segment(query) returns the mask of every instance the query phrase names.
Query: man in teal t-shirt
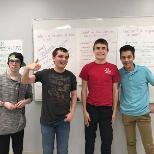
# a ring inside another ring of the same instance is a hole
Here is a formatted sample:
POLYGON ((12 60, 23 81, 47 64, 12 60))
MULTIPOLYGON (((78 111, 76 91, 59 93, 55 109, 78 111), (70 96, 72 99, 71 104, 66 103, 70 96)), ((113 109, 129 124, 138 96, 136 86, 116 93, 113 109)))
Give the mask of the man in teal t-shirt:
POLYGON ((132 62, 135 58, 135 48, 129 45, 126 45, 120 48, 120 58, 123 65, 123 67, 119 71, 121 78, 120 83, 119 81, 120 91, 120 111, 122 114, 122 121, 124 126, 127 142, 127 146, 128 154, 137 154, 136 147, 136 125, 137 123, 139 129, 146 154, 154 154, 154 148, 152 135, 151 122, 151 118, 149 114, 150 113, 149 100, 149 89, 148 85, 149 83, 154 86, 154 76, 147 67, 143 66, 136 65, 132 62))

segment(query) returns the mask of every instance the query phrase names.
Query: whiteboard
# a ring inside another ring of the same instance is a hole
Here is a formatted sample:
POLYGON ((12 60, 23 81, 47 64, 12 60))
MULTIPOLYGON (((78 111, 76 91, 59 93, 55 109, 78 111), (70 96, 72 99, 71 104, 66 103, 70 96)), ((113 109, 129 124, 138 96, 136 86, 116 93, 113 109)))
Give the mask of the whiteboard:
MULTIPOLYGON (((64 47, 68 49, 70 56, 68 64, 66 68, 74 73, 77 77, 78 85, 81 85, 81 80, 78 76, 81 69, 85 64, 90 62, 94 60, 93 49, 92 49, 94 41, 99 38, 103 38, 107 40, 109 44, 109 52, 107 57, 107 61, 117 65, 119 69, 122 65, 119 59, 119 48, 125 44, 129 44, 136 47, 136 63, 142 65, 147 66, 154 74, 154 66, 152 63, 154 56, 154 40, 154 17, 126 17, 124 18, 119 18, 85 19, 52 19, 38 20, 36 19, 32 21, 33 33, 34 55, 34 61, 37 57, 39 59, 39 63, 42 65, 42 69, 46 68, 50 68, 54 66, 52 59, 52 51, 57 47, 64 47)), ((42 94, 42 85, 39 83, 34 83, 34 97, 36 101, 41 101, 42 94)), ((151 94, 150 102, 154 102, 154 95, 151 94)), ((150 86, 150 92, 154 91, 154 87, 150 86)), ((80 86, 77 87, 80 89, 80 86)))

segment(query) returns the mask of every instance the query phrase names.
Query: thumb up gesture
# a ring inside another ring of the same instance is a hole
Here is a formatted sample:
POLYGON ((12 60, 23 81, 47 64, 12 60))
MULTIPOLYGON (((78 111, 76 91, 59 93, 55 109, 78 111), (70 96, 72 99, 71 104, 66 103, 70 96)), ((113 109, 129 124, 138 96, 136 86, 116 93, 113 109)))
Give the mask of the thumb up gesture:
POLYGON ((27 66, 27 69, 35 71, 38 71, 41 67, 40 63, 39 65, 38 62, 38 57, 35 62, 27 66))

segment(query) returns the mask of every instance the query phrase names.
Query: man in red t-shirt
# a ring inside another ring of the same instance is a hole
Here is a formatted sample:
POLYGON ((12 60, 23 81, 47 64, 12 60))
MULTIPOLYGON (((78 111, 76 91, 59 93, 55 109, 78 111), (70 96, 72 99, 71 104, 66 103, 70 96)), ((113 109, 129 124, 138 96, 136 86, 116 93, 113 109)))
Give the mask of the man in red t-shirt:
POLYGON ((102 144, 101 145, 101 154, 111 154, 111 146, 113 138, 113 132, 112 125, 114 122, 116 111, 118 99, 118 81, 120 80, 120 76, 116 65, 106 62, 106 57, 109 51, 108 47, 108 43, 105 39, 99 38, 101 39, 96 40, 93 47, 93 52, 95 56, 95 61, 85 65, 82 69, 79 76, 82 80, 82 86, 81 95, 83 107, 84 116, 85 128, 85 154, 94 154, 94 150, 95 140, 96 136, 97 124, 99 124, 99 127, 102 144))

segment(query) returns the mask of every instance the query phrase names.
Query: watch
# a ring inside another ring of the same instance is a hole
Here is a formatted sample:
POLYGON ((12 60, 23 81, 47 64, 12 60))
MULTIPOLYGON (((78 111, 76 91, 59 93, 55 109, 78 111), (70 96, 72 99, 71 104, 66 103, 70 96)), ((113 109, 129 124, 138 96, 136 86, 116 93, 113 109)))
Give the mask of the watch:
POLYGON ((3 106, 5 102, 0 101, 0 106, 3 106))

